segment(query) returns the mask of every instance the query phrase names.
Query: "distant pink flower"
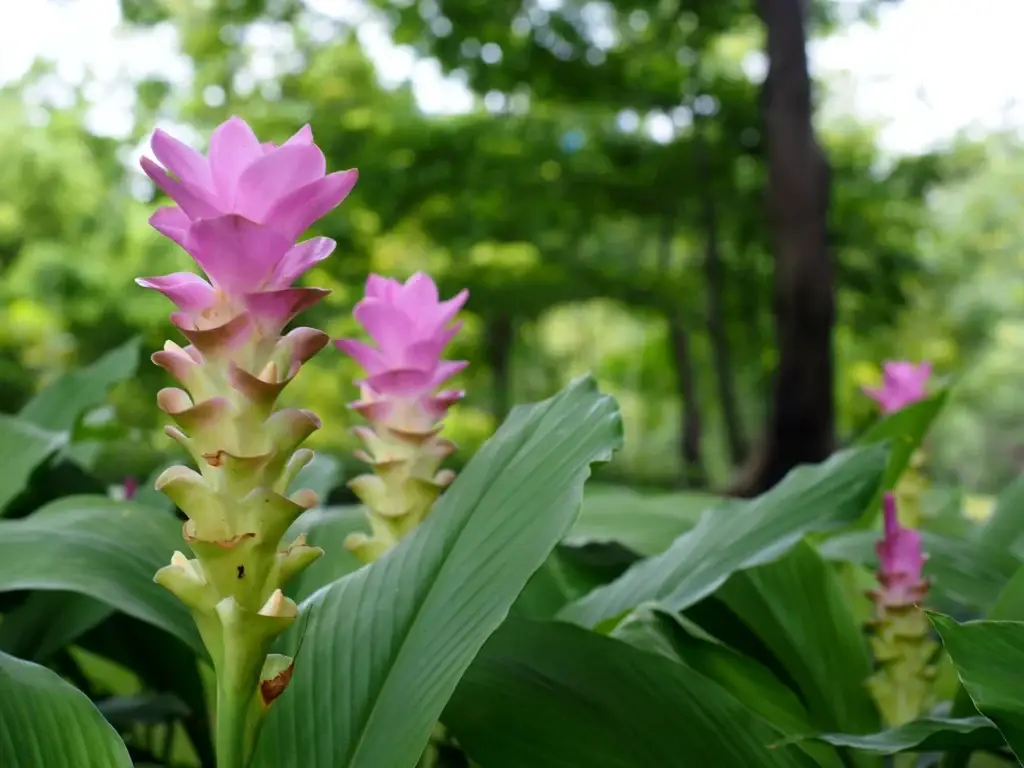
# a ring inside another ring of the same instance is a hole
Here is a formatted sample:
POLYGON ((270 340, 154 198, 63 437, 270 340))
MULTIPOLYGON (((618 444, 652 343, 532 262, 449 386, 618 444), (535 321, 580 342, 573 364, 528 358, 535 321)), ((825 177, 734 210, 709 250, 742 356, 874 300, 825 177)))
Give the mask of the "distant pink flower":
POLYGON ((895 496, 891 493, 886 493, 883 499, 884 519, 884 538, 875 546, 879 561, 878 579, 882 589, 874 595, 880 606, 891 606, 912 605, 921 601, 927 591, 927 583, 922 576, 923 566, 926 558, 923 552, 920 532, 900 526, 898 519, 895 496))
POLYGON ((123 488, 124 498, 127 500, 132 500, 138 491, 138 483, 134 477, 129 476, 124 478, 123 483, 123 488))
POLYGON ((367 280, 365 297, 355 306, 354 315, 367 332, 376 346, 352 339, 342 339, 335 342, 336 346, 355 360, 368 374, 360 383, 363 398, 354 405, 369 421, 412 432, 426 431, 432 428, 452 404, 463 397, 463 391, 438 388, 468 364, 464 361, 446 361, 442 359, 444 349, 461 327, 461 323, 450 324, 469 297, 465 289, 451 299, 440 301, 436 284, 426 274, 418 273, 403 284, 393 279, 372 275, 367 280))
POLYGON ((932 374, 931 364, 926 361, 918 365, 905 361, 889 361, 884 364, 882 387, 878 388, 863 387, 863 391, 880 405, 882 412, 887 414, 898 411, 927 397, 927 383, 932 374))
POLYGON ((148 176, 176 202, 177 206, 162 208, 150 219, 151 225, 182 246, 186 244, 190 223, 202 219, 210 219, 229 214, 237 214, 253 222, 266 224, 292 243, 313 223, 341 203, 355 185, 359 174, 355 169, 327 174, 324 153, 314 144, 311 128, 306 125, 280 147, 270 143, 261 143, 244 120, 233 116, 212 132, 208 158, 158 129, 154 134, 151 148, 163 167, 144 157, 140 163, 148 176))

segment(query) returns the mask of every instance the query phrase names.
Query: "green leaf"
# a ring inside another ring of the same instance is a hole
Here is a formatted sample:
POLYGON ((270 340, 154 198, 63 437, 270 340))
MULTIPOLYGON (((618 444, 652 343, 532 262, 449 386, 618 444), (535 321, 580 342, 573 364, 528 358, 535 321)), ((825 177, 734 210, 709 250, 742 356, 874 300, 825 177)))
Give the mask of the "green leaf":
POLYGON ((945 751, 959 748, 982 749, 997 749, 1005 746, 1005 741, 989 719, 976 716, 963 718, 923 718, 881 732, 863 735, 857 734, 822 734, 810 738, 836 746, 850 748, 881 755, 890 755, 905 752, 922 752, 945 751))
POLYGON ((175 548, 184 548, 180 525, 173 516, 125 502, 120 502, 102 497, 68 497, 48 505, 25 519, 0 521, 0 591, 29 590, 59 590, 88 596, 173 634, 205 657, 205 650, 189 613, 168 591, 153 582, 154 572, 167 563, 175 548))
MULTIPOLYGON (((727 646, 687 619, 655 609, 640 608, 613 631, 612 636, 650 652, 660 653, 688 666, 721 686, 740 702, 782 733, 805 734, 814 730, 806 708, 795 693, 761 663, 727 646)), ((835 750, 826 745, 803 743, 797 744, 814 759, 815 764, 824 768, 842 768, 844 764, 835 750)))
POLYGON ((691 492, 653 495, 645 495, 626 488, 600 487, 595 493, 588 487, 580 515, 564 542, 568 546, 581 547, 589 544, 618 543, 643 556, 650 556, 664 551, 681 534, 692 528, 705 510, 722 505, 724 499, 707 493, 691 492))
POLYGON ((89 366, 67 372, 34 396, 21 410, 19 417, 47 430, 71 432, 82 415, 87 411, 103 404, 111 387, 133 376, 137 368, 140 348, 140 338, 135 338, 107 353, 89 366))
POLYGON ((588 377, 574 382, 553 398, 531 406, 515 408, 502 428, 474 457, 436 505, 426 522, 385 557, 314 594, 302 608, 310 616, 291 685, 270 712, 257 753, 256 766, 307 768, 312 765, 401 767, 415 765, 450 694, 486 639, 499 626, 533 572, 539 568, 576 517, 591 462, 607 460, 621 443, 621 422, 617 407, 588 377))
MULTIPOLYGON (((878 714, 864 683, 872 671, 872 660, 860 626, 849 608, 837 579, 830 567, 810 544, 802 542, 784 557, 772 563, 737 574, 715 594, 763 643, 794 681, 817 730, 863 733, 877 730, 880 726, 878 714)), ((870 764, 857 756, 853 756, 856 764, 870 764)))
MULTIPOLYGON (((991 607, 996 597, 1021 565, 1020 561, 1008 551, 983 544, 971 539, 954 539, 927 531, 922 531, 923 548, 928 556, 924 572, 932 581, 932 594, 957 604, 969 606, 984 611, 991 607)), ((852 531, 831 537, 820 544, 820 552, 829 560, 853 562, 877 569, 877 557, 874 548, 882 533, 875 531, 852 531)))
POLYGON ((571 765, 592 768, 631 768, 635 766, 713 766, 717 768, 763 768, 816 765, 796 748, 770 749, 780 734, 716 683, 693 670, 670 659, 568 624, 511 619, 489 640, 466 673, 441 718, 474 760, 488 768, 564 768, 571 765))
POLYGON ((1024 475, 1021 475, 1000 492, 992 515, 986 522, 978 534, 978 541, 985 545, 1012 551, 1016 548, 1024 531, 1024 475))
POLYGON ((939 634, 945 648, 957 670, 959 678, 978 711, 994 723, 1019 761, 1024 757, 1024 657, 1024 622, 994 621, 974 621, 961 624, 941 614, 930 613, 929 617, 939 634))
MULTIPOLYGON (((882 418, 871 426, 857 441, 859 445, 869 445, 885 442, 890 444, 891 450, 881 489, 879 491, 879 501, 882 492, 893 489, 897 482, 947 401, 949 393, 949 389, 943 389, 930 397, 882 418)), ((873 504, 872 513, 876 512, 873 504)))
POLYGON ((58 449, 67 443, 67 433, 48 430, 11 416, 0 414, 0 503, 0 512, 25 489, 34 470, 58 449))
POLYGON ((49 669, 0 652, 0 740, 0 764, 7 768, 41 768, 45 766, 86 766, 98 768, 132 768, 132 760, 117 733, 86 696, 49 669))
POLYGON ((46 662, 51 655, 73 642, 83 634, 101 623, 111 615, 112 610, 109 605, 81 594, 58 591, 32 592, 22 604, 5 615, 0 623, 0 649, 13 655, 39 662, 46 662))
MULTIPOLYGON (((1024 621, 1024 566, 1022 566, 1002 589, 987 616, 990 621, 1024 621)), ((977 713, 974 704, 961 683, 958 687, 949 714, 955 718, 966 717, 977 713)), ((941 765, 945 768, 965 768, 970 760, 970 748, 965 748, 951 751, 943 756, 941 765)))
POLYGON ((354 532, 368 532, 368 524, 364 507, 357 505, 343 507, 333 507, 312 509, 302 514, 286 533, 283 540, 289 542, 299 535, 304 534, 310 544, 322 548, 325 554, 288 584, 286 591, 295 601, 300 602, 321 588, 362 567, 363 562, 343 546, 348 535, 354 532))
POLYGON ((678 612, 715 591, 732 573, 769 562, 782 556, 808 533, 834 529, 858 519, 874 494, 886 465, 886 447, 874 446, 838 453, 823 464, 797 468, 770 492, 754 500, 704 512, 696 527, 679 537, 666 552, 636 564, 617 580, 572 603, 560 615, 568 621, 591 627, 619 616, 641 604, 651 601, 678 612))
POLYGON ((330 493, 340 483, 342 475, 342 467, 339 461, 328 453, 318 452, 310 463, 301 469, 291 484, 289 492, 293 492, 300 489, 308 489, 314 491, 320 500, 320 504, 326 504, 330 493))

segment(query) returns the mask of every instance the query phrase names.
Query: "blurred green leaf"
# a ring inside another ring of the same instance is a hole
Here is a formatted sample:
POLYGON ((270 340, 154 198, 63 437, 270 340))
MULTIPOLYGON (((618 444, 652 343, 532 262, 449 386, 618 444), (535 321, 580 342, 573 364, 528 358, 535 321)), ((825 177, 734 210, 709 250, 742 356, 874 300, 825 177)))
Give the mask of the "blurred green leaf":
POLYGON ((593 543, 618 543, 643 556, 658 554, 668 548, 677 537, 694 526, 704 511, 722 506, 726 501, 709 493, 691 492, 651 495, 645 495, 629 489, 599 487, 597 491, 587 490, 580 516, 563 542, 569 546, 581 546, 593 543))
POLYGON ((175 635, 203 657, 206 651, 187 609, 166 590, 153 582, 154 572, 168 563, 174 550, 183 547, 180 524, 174 517, 132 504, 99 497, 68 497, 52 503, 27 518, 0 522, 0 591, 25 590, 54 590, 78 593, 97 600, 175 635))
POLYGON ((135 338, 110 351, 91 365, 65 373, 30 400, 19 413, 20 418, 48 430, 71 432, 85 412, 104 403, 110 388, 134 375, 138 365, 141 339, 135 338))
POLYGON ((923 718, 881 732, 863 735, 857 734, 822 734, 811 738, 833 745, 883 755, 889 755, 907 752, 935 752, 967 747, 974 749, 996 749, 1005 746, 1005 741, 989 719, 977 716, 964 718, 923 718))
POLYGON ((47 430, 17 418, 0 414, 0 467, 4 467, 0 475, 0 516, 11 501, 25 489, 34 470, 59 448, 67 442, 68 437, 66 433, 47 430))
POLYGON ((823 464, 796 469, 771 491, 755 500, 706 512, 694 528, 680 536, 666 552, 636 564, 615 582, 599 588, 568 606, 560 615, 565 619, 588 627, 618 617, 642 603, 653 602, 677 612, 715 591, 732 573, 773 561, 783 555, 810 532, 834 529, 858 519, 873 496, 886 466, 887 448, 877 445, 838 453, 823 464))
POLYGON ((738 768, 817 765, 795 748, 770 749, 780 733, 715 682, 671 659, 565 623, 509 619, 484 646, 455 691, 441 718, 476 762, 491 768, 560 768, 585 765, 589 768, 622 768, 632 766, 704 765, 720 768, 738 768))
MULTIPOLYGON (((873 662, 862 632, 847 603, 837 579, 830 567, 810 544, 802 542, 777 561, 735 574, 715 594, 764 644, 794 681, 816 728, 853 733, 871 732, 880 726, 878 713, 865 685, 873 669, 873 662)), ((850 759, 859 766, 877 765, 877 760, 853 753, 850 759)))
POLYGON ((117 733, 85 695, 47 668, 0 653, 0 739, 0 764, 8 768, 40 768, 47 766, 94 766, 105 768, 132 768, 132 760, 117 733))
POLYGON ((960 624, 945 615, 930 613, 930 618, 939 634, 945 649, 955 665, 962 684, 979 712, 995 724, 1019 761, 1024 755, 1024 639, 1024 622, 996 621, 974 621, 960 624))

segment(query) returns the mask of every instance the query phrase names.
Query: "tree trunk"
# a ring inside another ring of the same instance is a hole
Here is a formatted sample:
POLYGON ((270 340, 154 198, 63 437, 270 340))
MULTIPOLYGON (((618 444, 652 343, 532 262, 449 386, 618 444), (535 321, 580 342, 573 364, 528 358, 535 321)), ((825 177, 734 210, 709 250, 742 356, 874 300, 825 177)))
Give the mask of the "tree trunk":
POLYGON ((510 397, 511 381, 511 361, 515 335, 514 323, 508 315, 498 315, 485 319, 485 358, 493 376, 493 389, 492 412, 499 425, 505 418, 511 407, 510 397))
POLYGON ((750 473, 748 487, 735 490, 752 496, 770 489, 798 464, 819 462, 828 457, 834 446, 834 421, 832 332, 834 321, 834 267, 827 248, 827 216, 829 201, 829 166, 813 134, 811 88, 806 52, 805 11, 803 0, 758 0, 757 10, 766 28, 769 67, 764 96, 765 128, 768 153, 768 207, 773 229, 774 273, 774 309, 779 357, 761 460, 750 473))
POLYGON ((723 308, 724 286, 724 273, 718 233, 718 214, 704 130, 705 118, 694 112, 694 148, 702 207, 701 216, 705 238, 705 252, 704 269, 707 288, 706 317, 714 367, 731 463, 737 467, 746 457, 748 448, 743 432, 736 394, 730 347, 723 308))
MULTIPOLYGON (((677 389, 681 407, 679 431, 679 447, 682 470, 683 487, 704 487, 707 483, 701 448, 702 428, 695 376, 689 338, 680 311, 674 311, 667 318, 670 348, 676 371, 677 389)), ((670 270, 673 232, 671 221, 666 221, 660 236, 659 261, 662 273, 670 270)))

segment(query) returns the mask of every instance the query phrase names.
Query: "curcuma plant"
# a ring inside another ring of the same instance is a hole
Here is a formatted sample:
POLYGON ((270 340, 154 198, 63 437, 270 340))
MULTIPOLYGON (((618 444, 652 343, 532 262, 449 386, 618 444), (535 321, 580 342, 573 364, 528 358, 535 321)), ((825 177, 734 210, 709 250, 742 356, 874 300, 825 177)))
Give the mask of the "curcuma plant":
POLYGON ((356 170, 325 175, 326 162, 307 125, 281 146, 260 142, 246 123, 234 117, 213 132, 208 158, 157 130, 152 149, 166 170, 146 158, 141 162, 148 176, 178 204, 157 211, 150 224, 185 249, 210 280, 188 272, 138 279, 140 285, 161 291, 179 307, 171 319, 191 344, 184 348, 170 341, 153 358, 185 387, 160 390, 157 403, 179 425, 166 431, 190 453, 199 471, 173 465, 155 483, 186 514, 183 535, 196 556, 191 560, 178 551, 155 578, 189 607, 212 659, 217 679, 216 751, 219 767, 248 766, 266 710, 285 688, 292 674, 292 658, 268 653, 271 642, 297 618, 297 605, 282 592, 285 583, 324 553, 300 536, 282 548, 282 537, 302 512, 318 504, 317 494, 303 488, 290 493, 290 485, 313 452, 299 447, 321 424, 310 410, 276 408, 279 396, 304 363, 329 342, 326 333, 301 326, 282 336, 284 325, 327 294, 323 289, 293 287, 297 278, 333 252, 335 241, 322 237, 294 242, 313 222, 340 204, 356 182, 356 170))
MULTIPOLYGON (((1020 482, 1006 490, 986 524, 968 521, 956 502, 935 506, 925 488, 919 448, 948 396, 943 388, 928 396, 930 367, 888 362, 876 399, 882 417, 850 446, 818 465, 800 467, 756 500, 723 499, 708 493, 645 494, 583 484, 623 443, 619 408, 586 376, 545 400, 515 407, 489 440, 453 473, 447 415, 464 401, 465 361, 447 359, 471 296, 450 277, 369 275, 353 313, 360 332, 334 343, 361 371, 354 383, 336 377, 366 471, 346 481, 359 505, 327 505, 333 481, 308 470, 313 453, 302 445, 321 423, 307 408, 286 406, 288 384, 329 341, 327 334, 292 322, 327 291, 295 284, 335 248, 332 240, 303 234, 354 190, 356 171, 330 172, 308 126, 281 145, 259 141, 246 122, 234 117, 214 130, 206 156, 157 131, 144 169, 174 203, 153 215, 152 226, 191 256, 200 270, 138 279, 177 305, 170 320, 187 343, 168 342, 152 358, 181 384, 157 395, 193 465, 166 468, 150 483, 126 482, 115 494, 52 495, 59 456, 88 454, 80 442, 82 414, 100 405, 107 387, 135 374, 139 346, 134 342, 44 388, 18 416, 0 418, 0 447, 11 457, 0 476, 0 768, 653 768, 882 768, 886 765, 970 768, 976 755, 1011 763, 1024 753, 1020 668, 1024 667, 1024 569, 1021 552, 1020 482), (49 501, 35 510, 18 495, 22 484, 49 501)), ((332 350, 319 358, 342 367, 346 358, 332 350)))

